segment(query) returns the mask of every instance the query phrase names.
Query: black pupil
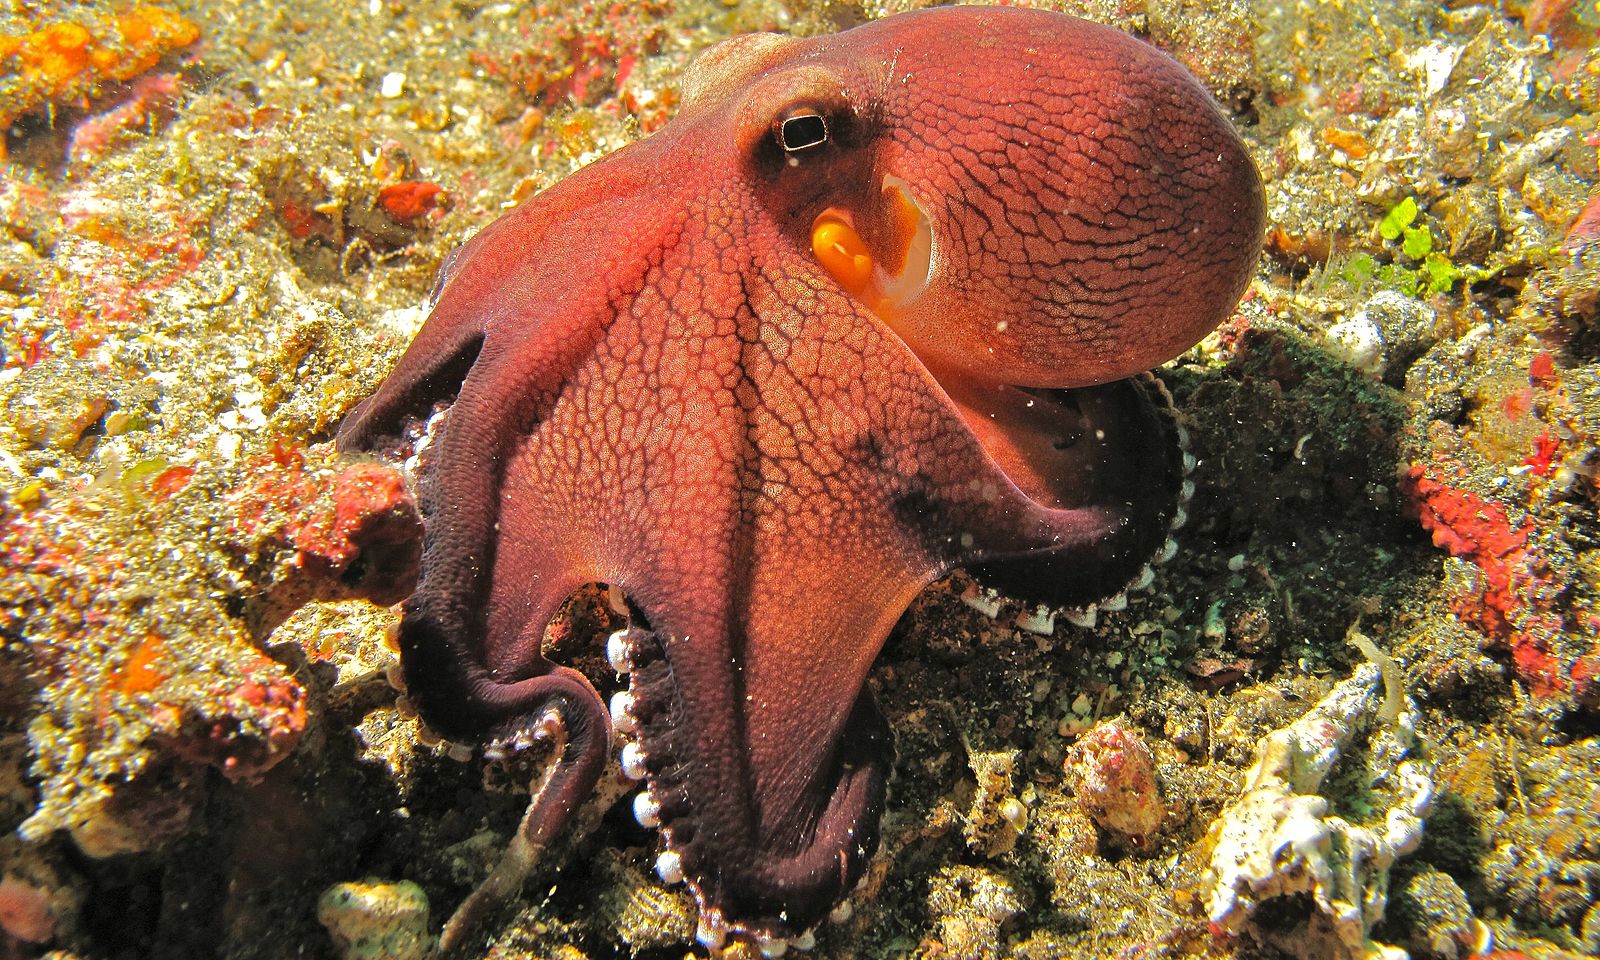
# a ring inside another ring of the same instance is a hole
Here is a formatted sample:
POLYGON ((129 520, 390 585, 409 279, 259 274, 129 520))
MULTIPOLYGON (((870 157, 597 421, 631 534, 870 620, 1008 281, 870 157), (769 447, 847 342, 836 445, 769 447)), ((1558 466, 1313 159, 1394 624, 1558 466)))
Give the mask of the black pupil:
POLYGON ((784 149, 791 152, 806 149, 824 143, 827 138, 827 128, 824 120, 820 115, 809 114, 787 118, 783 122, 781 128, 781 139, 784 149))

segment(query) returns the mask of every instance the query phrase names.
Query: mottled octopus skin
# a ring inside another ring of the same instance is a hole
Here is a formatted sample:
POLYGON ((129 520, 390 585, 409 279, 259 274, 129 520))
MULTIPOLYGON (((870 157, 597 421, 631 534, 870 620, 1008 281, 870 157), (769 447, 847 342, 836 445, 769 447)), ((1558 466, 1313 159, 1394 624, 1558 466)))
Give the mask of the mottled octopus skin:
POLYGON ((407 691, 426 721, 448 739, 481 742, 533 727, 565 737, 556 770, 525 822, 538 843, 559 831, 602 773, 613 734, 605 704, 582 674, 543 657, 540 637, 559 605, 586 581, 620 585, 637 615, 629 635, 638 735, 663 831, 704 911, 741 935, 786 937, 818 922, 858 881, 875 846, 891 755, 888 732, 864 681, 888 631, 921 588, 960 565, 1038 601, 1081 604, 1116 592, 1161 545, 1175 509, 1182 468, 1172 428, 1135 375, 1189 348, 1232 310, 1256 262, 1263 215, 1260 181, 1235 133, 1201 88, 1169 57, 1121 33, 1057 14, 970 6, 910 13, 817 39, 744 36, 712 48, 690 68, 681 113, 660 132, 583 169, 482 230, 445 267, 428 322, 379 391, 349 415, 337 438, 344 449, 374 448, 440 401, 455 399, 421 461, 420 496, 426 528, 420 585, 405 606, 400 638, 407 691), (921 280, 891 298, 845 289, 811 252, 811 229, 824 210, 844 211, 878 264, 921 280), (930 265, 902 267, 909 227, 891 184, 932 232, 930 265), (825 118, 826 139, 787 151, 781 120, 810 112, 825 118))

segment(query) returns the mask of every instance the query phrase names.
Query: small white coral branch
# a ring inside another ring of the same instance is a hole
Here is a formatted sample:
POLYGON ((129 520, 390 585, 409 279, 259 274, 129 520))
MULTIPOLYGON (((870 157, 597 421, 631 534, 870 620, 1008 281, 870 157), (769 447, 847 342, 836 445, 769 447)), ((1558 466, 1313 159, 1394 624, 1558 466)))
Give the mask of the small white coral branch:
MULTIPOLYGON (((1371 942, 1368 931, 1382 918, 1387 901, 1389 870, 1395 860, 1417 848, 1435 791, 1428 763, 1408 756, 1415 744, 1416 710, 1398 687, 1398 672, 1369 662, 1332 690, 1299 720, 1262 738, 1240 796, 1213 822, 1209 836, 1213 845, 1208 906, 1213 928, 1232 935, 1244 929, 1259 904, 1277 897, 1307 893, 1330 922, 1343 955, 1354 958, 1404 958, 1404 951, 1371 942), (1358 824, 1331 813, 1329 799, 1322 791, 1330 770, 1360 737, 1366 745, 1365 762, 1371 802, 1383 811, 1358 824)), ((1371 656, 1378 651, 1369 643, 1360 646, 1371 656)))

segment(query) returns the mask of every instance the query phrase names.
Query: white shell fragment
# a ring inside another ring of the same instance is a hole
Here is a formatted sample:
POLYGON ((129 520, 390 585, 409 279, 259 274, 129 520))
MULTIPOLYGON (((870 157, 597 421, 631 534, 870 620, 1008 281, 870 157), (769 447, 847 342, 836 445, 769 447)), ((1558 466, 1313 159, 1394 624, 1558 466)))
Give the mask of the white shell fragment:
POLYGON ((1365 311, 1361 311, 1348 318, 1330 326, 1324 334, 1324 346, 1332 354, 1362 372, 1375 375, 1381 373, 1388 360, 1385 351, 1386 345, 1381 328, 1365 311))
POLYGON ((1065 609, 1060 613, 1067 621, 1077 627, 1086 629, 1094 627, 1097 621, 1098 608, 1094 603, 1080 609, 1065 609))
POLYGON ((962 595, 961 600, 969 607, 992 619, 997 618, 1001 610, 1001 599, 995 591, 980 588, 962 595))
POLYGON ((1019 612, 1015 618, 1015 624, 1019 629, 1045 636, 1053 635, 1055 625, 1054 614, 1047 605, 1039 605, 1032 611, 1019 612))
POLYGON ((1208 910, 1214 929, 1234 934, 1245 928, 1260 905, 1278 898, 1307 894, 1328 920, 1343 956, 1404 958, 1405 952, 1370 941, 1370 930, 1382 919, 1387 901, 1389 869, 1396 860, 1419 846, 1434 791, 1430 765, 1408 755, 1415 744, 1415 708, 1392 681, 1387 691, 1379 664, 1362 665, 1295 723, 1267 735, 1257 746, 1255 763, 1245 774, 1243 791, 1209 827, 1214 850, 1209 872, 1208 910), (1319 792, 1333 764, 1359 744, 1375 800, 1388 806, 1358 825, 1330 812, 1329 799, 1319 792))

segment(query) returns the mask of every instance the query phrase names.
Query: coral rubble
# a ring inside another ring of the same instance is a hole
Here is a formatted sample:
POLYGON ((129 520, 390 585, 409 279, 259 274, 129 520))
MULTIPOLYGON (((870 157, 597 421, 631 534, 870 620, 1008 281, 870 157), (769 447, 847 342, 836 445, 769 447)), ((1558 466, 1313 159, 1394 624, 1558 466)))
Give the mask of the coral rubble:
POLYGON ((1340 683, 1299 720, 1262 738, 1240 794, 1211 825, 1207 841, 1212 845, 1208 914, 1214 929, 1229 934, 1241 934, 1268 902, 1308 893, 1317 913, 1295 928, 1294 937, 1331 937, 1326 947, 1299 947, 1300 955, 1355 958, 1404 957, 1403 951, 1373 943, 1369 934, 1385 913, 1392 865, 1418 846, 1435 795, 1430 765, 1414 756, 1416 713, 1396 684, 1385 680, 1377 664, 1365 664, 1340 683), (1332 794, 1330 775, 1343 760, 1342 791, 1332 794), (1346 791, 1357 792, 1370 809, 1359 815, 1346 791))

